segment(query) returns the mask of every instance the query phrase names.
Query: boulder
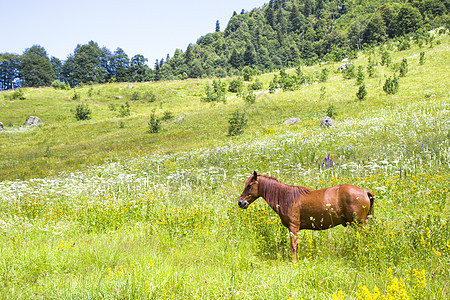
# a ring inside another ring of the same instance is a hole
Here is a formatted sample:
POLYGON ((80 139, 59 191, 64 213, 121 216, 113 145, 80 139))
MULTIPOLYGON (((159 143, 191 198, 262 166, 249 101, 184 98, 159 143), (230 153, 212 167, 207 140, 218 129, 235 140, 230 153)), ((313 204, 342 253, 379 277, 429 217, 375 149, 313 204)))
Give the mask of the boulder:
POLYGON ((175 120, 175 121, 180 122, 180 121, 184 121, 186 119, 184 117, 180 117, 176 119, 175 120))
POLYGON ((336 125, 335 124, 334 121, 329 117, 328 116, 324 117, 320 124, 322 128, 323 126, 327 127, 331 127, 336 125))
POLYGON ((283 125, 290 125, 295 123, 299 123, 301 120, 297 118, 293 118, 289 119, 284 122, 283 121, 283 125))
POLYGON ((3 131, 4 130, 4 126, 2 122, 0 122, 0 131, 3 131))
POLYGON ((121 96, 117 95, 113 97, 116 99, 122 100, 124 98, 121 96))
POLYGON ((345 58, 344 58, 340 61, 343 62, 348 62, 349 60, 349 58, 347 57, 345 58))
POLYGON ((24 126, 33 126, 38 125, 42 123, 40 119, 40 118, 32 116, 31 115, 25 123, 24 126))

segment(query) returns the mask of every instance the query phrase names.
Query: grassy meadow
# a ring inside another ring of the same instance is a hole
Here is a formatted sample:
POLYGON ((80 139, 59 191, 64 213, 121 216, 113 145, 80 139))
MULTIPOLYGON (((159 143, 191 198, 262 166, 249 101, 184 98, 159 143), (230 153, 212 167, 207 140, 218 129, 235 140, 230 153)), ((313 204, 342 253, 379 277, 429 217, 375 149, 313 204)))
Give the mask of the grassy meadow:
MULTIPOLYGON (((327 63, 303 68, 304 72, 315 77, 326 67, 330 77, 324 82, 316 81, 295 91, 260 92, 251 106, 231 92, 226 102, 213 105, 199 101, 211 79, 126 84, 115 83, 58 90, 51 88, 23 89, 26 100, 9 100, 10 91, 0 93, 0 120, 6 126, 0 137, 0 298, 7 299, 369 299, 450 299, 450 214, 449 195, 450 169, 449 36, 436 36, 434 44, 398 51, 394 42, 389 49, 393 62, 391 67, 376 65, 374 77, 364 79, 368 94, 364 101, 358 101, 356 79, 345 79, 336 69, 343 63, 327 63), (300 231, 299 236, 299 263, 291 264, 289 234, 262 198, 243 211, 236 205, 245 180, 253 170, 276 177, 283 182, 318 189, 338 184, 351 183, 375 192, 375 219, 362 228, 340 226, 326 231, 300 231), (398 93, 388 96, 383 90, 385 76, 391 76, 404 57, 408 62, 408 73, 401 79, 398 93), (243 134, 235 137, 227 136, 228 119, 234 110, 244 111, 249 123, 243 134), (148 122, 152 112, 161 117, 170 114, 174 118, 163 121, 160 133, 149 133, 148 122), (85 102, 92 110, 92 119, 78 122, 74 117, 75 106, 85 102), (331 104, 335 113, 335 127, 322 129, 319 125, 331 104), (40 117, 44 124, 33 128, 21 127, 29 115, 40 117), (128 100, 132 115, 119 118, 117 109, 128 100), (293 116, 302 122, 287 126, 281 123, 293 116), (425 52, 425 64, 419 64, 419 52, 425 52)), ((356 66, 367 66, 369 55, 380 62, 381 48, 373 48, 352 60, 356 66)), ((267 89, 274 74, 257 75, 267 89)))

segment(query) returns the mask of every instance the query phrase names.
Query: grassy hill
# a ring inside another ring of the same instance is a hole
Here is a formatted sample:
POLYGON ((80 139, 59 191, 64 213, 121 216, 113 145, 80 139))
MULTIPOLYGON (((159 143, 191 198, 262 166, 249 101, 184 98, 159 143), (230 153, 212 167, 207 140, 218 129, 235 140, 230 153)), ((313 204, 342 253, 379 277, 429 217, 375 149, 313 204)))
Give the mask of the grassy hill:
MULTIPOLYGON (((200 100, 211 80, 204 79, 136 84, 120 83, 80 87, 73 90, 23 89, 26 100, 10 99, 11 92, 0 93, 0 120, 6 127, 0 134, 0 254, 0 295, 5 298, 118 298, 283 299, 372 299, 377 289, 383 294, 397 299, 406 294, 412 299, 445 299, 450 291, 448 285, 450 255, 449 157, 448 36, 438 36, 434 46, 398 51, 395 44, 391 46, 392 67, 376 65, 374 77, 365 79, 368 94, 366 100, 358 102, 356 79, 345 79, 337 69, 342 63, 330 63, 303 68, 304 72, 317 78, 323 68, 330 70, 328 81, 304 85, 297 91, 258 92, 255 104, 251 105, 229 92, 226 104, 211 105, 200 100), (299 237, 299 264, 291 265, 287 231, 280 223, 276 214, 260 199, 245 212, 235 205, 245 179, 253 170, 274 176, 283 182, 305 186, 315 189, 343 183, 352 183, 374 191, 376 195, 375 222, 363 228, 338 227, 324 232, 300 232, 299 237), (383 90, 385 76, 391 76, 404 57, 408 62, 408 74, 400 79, 399 93, 388 96, 383 90), (249 123, 242 136, 227 137, 228 118, 235 109, 245 113, 249 123), (170 112, 174 118, 182 116, 185 121, 165 120, 159 133, 149 133, 148 122, 153 111, 160 117, 170 112), (87 103, 93 112, 91 120, 77 121, 73 114, 78 103, 87 103), (327 129, 318 126, 332 104, 337 127, 327 129), (32 128, 20 127, 29 115, 38 116, 45 124, 32 128), (131 116, 119 118, 117 109, 128 100, 131 106, 131 116), (301 122, 290 126, 282 125, 283 121, 296 116, 301 122), (425 52, 425 64, 419 64, 419 52, 425 52)), ((355 66, 367 66, 369 56, 381 61, 381 49, 377 48, 352 60, 355 66)), ((267 89, 274 74, 257 75, 267 89)))

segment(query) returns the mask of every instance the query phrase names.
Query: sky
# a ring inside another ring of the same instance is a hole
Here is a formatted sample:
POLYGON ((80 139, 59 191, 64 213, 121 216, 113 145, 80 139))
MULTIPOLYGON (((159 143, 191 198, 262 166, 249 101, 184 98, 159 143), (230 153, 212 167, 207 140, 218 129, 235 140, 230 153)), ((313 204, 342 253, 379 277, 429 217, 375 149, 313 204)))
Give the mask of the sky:
POLYGON ((239 14, 242 9, 249 11, 256 7, 262 7, 266 0, 223 0, 219 1, 205 0, 152 0, 148 1, 140 0, 79 0, 75 1, 53 0, 0 0, 0 27, 2 31, 0 42, 0 53, 12 53, 21 54, 28 48, 34 45, 39 45, 45 48, 49 57, 54 56, 62 60, 72 53, 78 44, 86 44, 91 40, 98 43, 99 47, 104 46, 113 52, 119 47, 123 49, 130 58, 137 54, 141 54, 148 59, 148 63, 151 67, 157 59, 166 58, 168 53, 172 58, 175 48, 185 50, 190 43, 195 43, 200 36, 215 31, 216 20, 219 20, 221 32, 225 28, 234 11, 239 14))

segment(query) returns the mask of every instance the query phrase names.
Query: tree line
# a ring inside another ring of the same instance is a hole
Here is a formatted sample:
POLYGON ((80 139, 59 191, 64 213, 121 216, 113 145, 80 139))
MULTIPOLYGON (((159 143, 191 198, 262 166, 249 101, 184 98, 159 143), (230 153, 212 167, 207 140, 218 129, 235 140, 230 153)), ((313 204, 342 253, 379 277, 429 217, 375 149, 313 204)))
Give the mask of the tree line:
POLYGON ((35 45, 25 50, 22 55, 7 53, 0 54, 0 90, 22 87, 50 86, 55 80, 68 84, 72 87, 82 84, 93 84, 111 82, 136 82, 208 77, 222 77, 240 74, 245 67, 251 67, 257 72, 265 72, 293 66, 312 64, 320 60, 336 61, 349 56, 354 52, 366 47, 404 36, 417 35, 426 36, 427 30, 440 26, 450 27, 448 15, 450 0, 407 0, 403 1, 383 0, 270 0, 268 4, 250 11, 234 12, 225 29, 221 32, 219 21, 215 25, 215 31, 199 38, 195 44, 189 44, 185 50, 176 49, 172 57, 168 54, 166 58, 156 60, 152 69, 148 65, 148 59, 139 54, 131 58, 119 47, 113 53, 105 47, 101 47, 94 41, 77 45, 73 53, 63 61, 55 57, 49 58, 44 47, 35 45))

